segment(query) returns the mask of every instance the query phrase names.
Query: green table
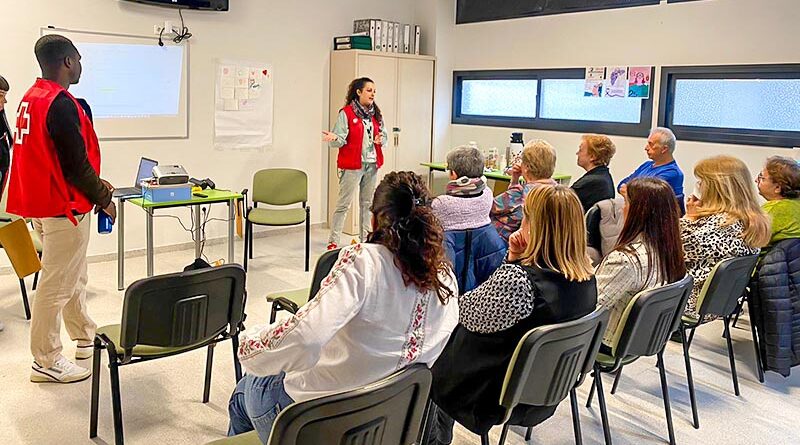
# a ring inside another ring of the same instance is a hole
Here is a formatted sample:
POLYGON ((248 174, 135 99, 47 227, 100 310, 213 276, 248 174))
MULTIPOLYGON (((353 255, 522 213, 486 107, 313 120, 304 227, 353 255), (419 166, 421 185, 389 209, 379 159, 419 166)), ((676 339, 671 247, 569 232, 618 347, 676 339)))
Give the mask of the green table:
POLYGON ((147 277, 152 276, 154 267, 153 229, 153 213, 158 209, 192 206, 194 207, 194 228, 195 256, 199 258, 201 251, 201 238, 200 205, 227 202, 228 206, 228 262, 233 264, 234 248, 235 210, 236 202, 243 194, 226 190, 208 189, 198 192, 208 196, 202 197, 193 195, 191 200, 163 202, 154 203, 141 197, 118 197, 118 219, 119 223, 118 238, 118 289, 122 290, 124 286, 124 205, 125 201, 142 208, 146 213, 146 239, 147 277))
MULTIPOLYGON (((421 163, 421 165, 429 168, 429 188, 432 181, 433 171, 446 171, 446 163, 442 162, 431 162, 427 163, 421 163)), ((493 171, 483 173, 489 179, 493 179, 499 181, 510 181, 511 177, 498 170, 491 170, 493 171)), ((555 173, 552 178, 560 184, 568 185, 571 179, 571 175, 568 175, 559 173, 555 173)))

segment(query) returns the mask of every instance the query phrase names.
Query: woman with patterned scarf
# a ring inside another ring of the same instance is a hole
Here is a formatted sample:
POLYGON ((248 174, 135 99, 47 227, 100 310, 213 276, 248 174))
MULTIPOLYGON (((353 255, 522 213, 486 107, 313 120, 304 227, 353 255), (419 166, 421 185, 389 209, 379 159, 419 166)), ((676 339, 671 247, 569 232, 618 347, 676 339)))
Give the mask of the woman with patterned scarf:
POLYGON ((447 185, 446 194, 435 198, 431 205, 435 215, 439 218, 444 230, 464 230, 477 228, 491 223, 489 216, 494 199, 490 188, 486 186, 486 179, 483 175, 484 165, 484 157, 477 148, 465 146, 460 146, 447 153, 447 167, 450 179, 447 185))
POLYGON ((340 111, 337 122, 331 132, 323 131, 323 141, 328 142, 330 147, 339 149, 337 160, 339 187, 337 202, 333 217, 329 239, 328 250, 337 248, 345 219, 357 186, 359 190, 360 218, 360 241, 365 241, 370 228, 371 215, 370 208, 377 181, 377 171, 383 163, 382 143, 388 138, 380 109, 374 101, 376 91, 374 82, 370 78, 363 77, 353 80, 349 85, 344 106, 340 111))

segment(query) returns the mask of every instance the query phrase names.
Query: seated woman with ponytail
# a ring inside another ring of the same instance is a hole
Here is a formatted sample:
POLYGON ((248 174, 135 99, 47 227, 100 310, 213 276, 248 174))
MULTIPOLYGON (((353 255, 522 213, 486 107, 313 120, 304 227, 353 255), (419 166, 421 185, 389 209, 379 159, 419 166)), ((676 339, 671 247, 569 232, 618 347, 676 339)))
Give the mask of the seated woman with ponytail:
POLYGON ((438 357, 458 321, 457 290, 453 273, 447 262, 442 245, 443 230, 429 207, 429 194, 421 178, 412 172, 393 172, 386 175, 376 189, 372 206, 372 231, 365 242, 343 248, 337 262, 323 282, 317 295, 290 318, 271 325, 251 328, 241 339, 239 358, 247 373, 237 385, 229 404, 230 423, 229 436, 256 429, 262 442, 266 442, 278 412, 290 404, 361 387, 379 380, 414 363, 432 364, 438 357))

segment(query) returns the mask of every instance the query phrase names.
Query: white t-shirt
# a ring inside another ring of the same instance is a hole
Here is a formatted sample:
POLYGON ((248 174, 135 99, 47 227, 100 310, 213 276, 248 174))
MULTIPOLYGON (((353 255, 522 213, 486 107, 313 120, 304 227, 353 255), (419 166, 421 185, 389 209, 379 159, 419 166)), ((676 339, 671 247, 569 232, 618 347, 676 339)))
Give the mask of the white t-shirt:
MULTIPOLYGON (((455 296, 443 305, 432 290, 421 294, 415 285, 405 286, 399 269, 394 263, 394 255, 386 248, 377 244, 357 244, 342 249, 337 262, 322 283, 319 293, 293 316, 269 326, 252 327, 242 336, 239 357, 247 372, 258 376, 275 375, 282 371, 286 373, 284 381, 286 392, 297 402, 357 388, 377 381, 413 363, 432 365, 442 351, 458 321, 458 305, 455 296)), ((455 276, 450 272, 441 279, 457 297, 458 291, 455 276)))

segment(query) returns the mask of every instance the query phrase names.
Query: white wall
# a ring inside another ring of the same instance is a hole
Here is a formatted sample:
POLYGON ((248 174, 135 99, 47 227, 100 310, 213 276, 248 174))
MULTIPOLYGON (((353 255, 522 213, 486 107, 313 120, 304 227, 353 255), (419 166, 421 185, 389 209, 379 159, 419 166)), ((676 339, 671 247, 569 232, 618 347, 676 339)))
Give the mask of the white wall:
MULTIPOLYGON (((437 39, 436 52, 439 62, 440 78, 449 77, 449 90, 437 83, 437 132, 442 136, 436 139, 436 156, 442 160, 449 147, 475 140, 483 147, 506 147, 512 129, 449 124, 452 90, 452 70, 527 68, 563 68, 593 65, 685 65, 791 63, 800 63, 797 28, 800 17, 800 0, 703 0, 681 4, 667 4, 593 12, 536 17, 456 26, 453 20, 436 30, 437 37, 446 34, 450 48, 444 48, 437 39), (452 60, 449 68, 441 59, 452 60)), ((777 154, 794 156, 793 150, 759 147, 679 141, 676 158, 686 174, 685 188, 691 191, 693 184, 692 167, 698 160, 711 155, 726 153, 742 158, 756 174, 766 157, 777 154)), ((572 174, 575 179, 584 172, 574 162, 580 135, 576 133, 524 130, 525 140, 544 137, 558 149, 557 171, 572 174)), ((611 172, 616 181, 625 177, 646 159, 643 149, 646 138, 611 136, 619 149, 611 164, 611 172)), ((452 1, 438 0, 441 5, 452 5, 452 1)))
MULTIPOLYGON (((327 127, 329 59, 333 36, 349 34, 354 18, 376 17, 413 23, 413 8, 406 3, 392 0, 314 0, 299 2, 253 0, 231 0, 231 11, 224 13, 185 11, 184 16, 193 36, 190 41, 190 138, 183 140, 156 140, 101 143, 103 176, 119 187, 131 185, 140 156, 152 157, 164 163, 181 163, 195 178, 211 177, 220 188, 239 190, 250 186, 252 175, 258 169, 274 167, 293 167, 308 172, 312 223, 325 221, 328 148, 321 142, 321 130, 327 127), (274 106, 273 145, 262 152, 220 152, 213 149, 213 116, 214 62, 216 58, 250 59, 272 63, 274 70, 274 106)), ((0 40, 3 44, 1 73, 11 83, 9 115, 13 116, 21 97, 39 73, 33 53, 33 47, 42 26, 53 25, 62 28, 145 35, 151 35, 154 24, 169 20, 179 22, 176 10, 111 0, 27 0, 23 2, 0 0, 6 15, 0 30, 0 40)), ((126 215, 126 249, 144 248, 144 212, 128 204, 126 215)), ((188 242, 192 239, 172 219, 156 219, 155 246, 188 242)), ((116 236, 99 236, 94 231, 88 254, 115 252, 116 236)), ((227 229, 224 222, 210 222, 207 227, 208 238, 225 236, 227 229)), ((215 205, 211 217, 226 217, 225 205, 215 205)), ((189 224, 188 212, 174 210, 169 213, 183 216, 185 224, 189 224)))

